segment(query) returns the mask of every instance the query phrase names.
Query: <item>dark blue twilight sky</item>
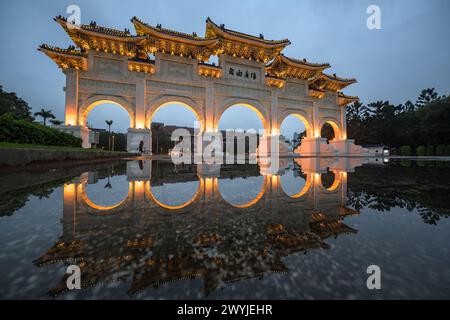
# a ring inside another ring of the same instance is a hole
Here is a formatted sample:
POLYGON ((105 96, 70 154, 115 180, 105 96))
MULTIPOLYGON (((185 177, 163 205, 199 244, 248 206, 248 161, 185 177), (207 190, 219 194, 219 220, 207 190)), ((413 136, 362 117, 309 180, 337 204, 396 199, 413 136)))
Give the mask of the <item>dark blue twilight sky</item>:
MULTIPOLYGON (((71 42, 65 32, 51 19, 56 15, 65 13, 68 5, 75 4, 81 6, 82 24, 94 19, 100 25, 121 29, 128 28, 134 30, 130 20, 135 15, 145 22, 155 25, 160 22, 164 27, 189 33, 195 31, 200 35, 204 34, 205 20, 208 16, 218 23, 224 23, 228 28, 255 35, 264 34, 267 39, 289 38, 293 44, 284 50, 286 55, 315 62, 329 62, 333 67, 327 71, 345 77, 356 77, 359 82, 344 91, 349 94, 358 95, 364 103, 382 99, 397 103, 401 103, 409 99, 414 100, 422 88, 433 87, 441 94, 450 94, 450 0, 342 0, 268 1, 258 0, 218 1, 177 1, 173 0, 131 1, 86 1, 82 0, 60 1, 17 1, 0 1, 0 34, 2 41, 0 53, 0 84, 8 91, 14 91, 29 103, 34 111, 43 107, 52 109, 58 118, 63 119, 64 107, 64 76, 52 61, 36 49, 42 42, 66 48, 71 42), (372 4, 380 5, 382 30, 370 30, 366 27, 367 7, 372 4)), ((127 115, 120 108, 110 112, 99 107, 92 112, 88 120, 97 126, 102 126, 106 117, 114 119, 117 130, 124 131, 128 124, 127 115)), ((252 112, 231 112, 220 122, 223 128, 260 127, 259 120, 252 112)), ((173 112, 165 112, 163 107, 155 119, 169 123, 190 125, 193 114, 177 109, 180 116, 173 117, 173 112)), ((289 137, 296 128, 294 123, 287 123, 284 131, 289 137)))

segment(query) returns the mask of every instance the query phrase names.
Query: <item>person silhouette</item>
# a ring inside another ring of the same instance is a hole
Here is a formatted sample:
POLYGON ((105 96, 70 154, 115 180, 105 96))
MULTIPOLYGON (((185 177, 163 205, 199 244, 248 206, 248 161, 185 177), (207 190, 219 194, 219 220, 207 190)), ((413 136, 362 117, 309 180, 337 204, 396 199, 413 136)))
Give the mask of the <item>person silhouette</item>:
POLYGON ((143 152, 144 142, 141 140, 139 144, 139 151, 142 155, 143 152))

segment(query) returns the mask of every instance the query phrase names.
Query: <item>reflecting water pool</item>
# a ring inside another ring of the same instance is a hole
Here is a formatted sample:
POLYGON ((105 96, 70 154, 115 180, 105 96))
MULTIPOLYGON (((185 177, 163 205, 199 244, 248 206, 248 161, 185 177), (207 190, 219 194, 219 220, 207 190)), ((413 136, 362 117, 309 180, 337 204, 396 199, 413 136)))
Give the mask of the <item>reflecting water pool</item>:
POLYGON ((274 173, 264 166, 255 164, 214 166, 202 165, 175 165, 169 162, 144 160, 80 166, 75 168, 3 174, 1 178, 0 205, 0 298, 69 299, 104 298, 133 299, 310 299, 450 298, 450 200, 450 162, 387 161, 371 159, 311 159, 282 160, 279 172, 274 173), (81 290, 67 290, 67 268, 76 264, 81 270, 81 290), (367 286, 367 267, 377 264, 381 271, 381 290, 369 290, 367 286))

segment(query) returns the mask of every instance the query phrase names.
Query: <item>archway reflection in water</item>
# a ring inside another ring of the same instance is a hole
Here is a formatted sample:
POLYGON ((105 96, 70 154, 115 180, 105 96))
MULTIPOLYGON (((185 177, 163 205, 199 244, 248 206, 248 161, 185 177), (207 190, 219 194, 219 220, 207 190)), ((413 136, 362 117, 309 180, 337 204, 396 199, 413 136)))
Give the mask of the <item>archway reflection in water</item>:
POLYGON ((78 191, 81 195, 83 199, 88 205, 94 209, 102 210, 104 211, 111 210, 118 207, 125 202, 130 195, 130 185, 127 180, 127 177, 122 175, 118 176, 108 176, 97 180, 96 174, 92 174, 91 179, 95 180, 95 184, 88 181, 83 182, 78 185, 78 191))
POLYGON ((220 179, 218 185, 218 189, 221 196, 226 202, 235 207, 240 208, 246 208, 250 207, 255 204, 261 199, 265 192, 265 188, 266 178, 262 176, 255 177, 240 178, 226 179, 220 179))
MULTIPOLYGON (((168 162, 132 161, 112 167, 91 170, 65 182, 63 187, 51 193, 38 192, 50 198, 33 198, 9 218, 0 219, 1 240, 4 245, 0 259, 1 270, 5 275, 2 295, 10 297, 45 297, 47 293, 64 298, 88 297, 181 298, 246 298, 345 297, 349 295, 370 298, 364 281, 358 283, 359 275, 372 261, 378 261, 383 269, 392 275, 386 282, 386 286, 398 285, 396 292, 379 293, 388 297, 437 296, 448 288, 446 280, 435 281, 423 275, 423 268, 415 267, 411 260, 427 263, 430 268, 438 268, 448 247, 434 245, 448 241, 448 223, 442 220, 434 227, 429 228, 435 216, 445 217, 445 213, 435 210, 431 202, 411 203, 416 192, 398 189, 387 192, 373 187, 380 184, 392 165, 358 167, 362 163, 353 159, 297 159, 283 161, 279 172, 269 174, 259 165, 205 167, 200 165, 175 166, 168 162), (14 224, 27 225, 27 232, 43 229, 44 209, 52 208, 63 199, 63 208, 53 210, 54 231, 39 235, 40 241, 22 239, 14 224), (83 291, 69 292, 65 289, 65 267, 68 263, 81 266, 83 291), (402 282, 403 274, 394 270, 407 270, 407 277, 420 274, 421 293, 415 292, 411 286, 402 282), (375 211, 394 206, 398 212, 407 205, 417 215, 378 215, 375 211), (412 255, 411 248, 426 245, 426 253, 412 255), (25 281, 30 274, 34 275, 33 286, 25 281), (19 272, 24 280, 15 280, 13 272, 19 272), (36 211, 40 218, 31 220, 36 211), (347 184, 352 180, 351 187, 347 191, 347 184), (112 187, 104 187, 109 182, 112 187)), ((396 168, 400 174, 395 179, 414 179, 403 169, 396 168)), ((419 177, 426 182, 434 176, 428 171, 419 177)), ((436 184, 437 188, 445 188, 446 184, 436 184)), ((423 188, 422 182, 416 188, 423 188)))
POLYGON ((283 190, 287 195, 291 197, 296 198, 300 195, 308 190, 310 185, 310 181, 307 181, 308 177, 297 170, 289 170, 284 173, 280 178, 281 186, 283 190))
POLYGON ((164 183, 158 186, 152 186, 150 182, 146 182, 146 188, 148 199, 152 200, 162 207, 170 210, 181 209, 191 204, 197 197, 201 191, 200 188, 201 183, 198 181, 187 181, 189 182, 177 183, 164 183))

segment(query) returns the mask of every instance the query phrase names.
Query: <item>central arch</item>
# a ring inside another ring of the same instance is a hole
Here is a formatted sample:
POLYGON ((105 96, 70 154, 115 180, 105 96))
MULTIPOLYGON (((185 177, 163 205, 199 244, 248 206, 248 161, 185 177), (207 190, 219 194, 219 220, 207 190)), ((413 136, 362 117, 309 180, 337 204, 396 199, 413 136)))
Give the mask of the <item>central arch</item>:
POLYGON ((161 207, 168 210, 179 210, 187 207, 196 201, 201 195, 201 191, 203 188, 203 183, 201 179, 199 179, 198 183, 198 187, 193 197, 184 203, 183 203, 179 205, 172 205, 166 204, 160 201, 156 198, 152 192, 152 189, 150 181, 147 181, 145 185, 145 192, 147 199, 150 199, 160 207, 161 207))
POLYGON ((214 125, 214 130, 217 131, 219 130, 219 124, 222 117, 225 112, 233 107, 242 106, 254 112, 260 120, 262 124, 264 132, 264 136, 270 134, 270 124, 267 118, 265 109, 259 102, 253 101, 233 99, 233 100, 227 102, 219 109, 215 118, 214 125))
POLYGON ((200 125, 200 132, 204 132, 204 120, 203 113, 200 108, 195 101, 189 98, 180 96, 164 96, 154 100, 150 105, 146 113, 146 119, 145 123, 147 128, 151 128, 151 124, 153 120, 153 118, 157 111, 166 106, 175 104, 180 105, 192 111, 200 125))
POLYGON ((218 183, 218 190, 221 197, 225 202, 229 204, 233 207, 241 209, 249 208, 259 202, 264 195, 266 190, 267 182, 267 176, 263 176, 263 180, 261 186, 261 188, 256 196, 251 200, 241 204, 231 203, 231 201, 226 199, 223 194, 225 193, 222 185, 222 187, 221 188, 220 179, 219 179, 218 183))

